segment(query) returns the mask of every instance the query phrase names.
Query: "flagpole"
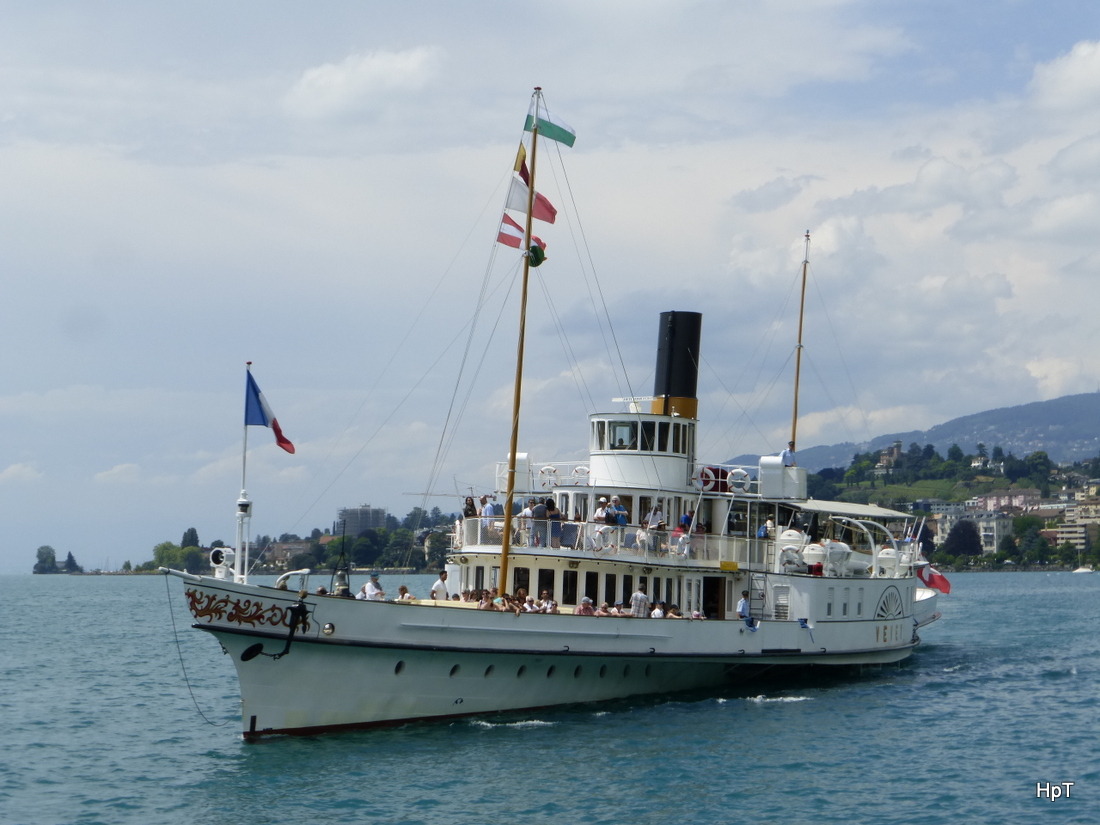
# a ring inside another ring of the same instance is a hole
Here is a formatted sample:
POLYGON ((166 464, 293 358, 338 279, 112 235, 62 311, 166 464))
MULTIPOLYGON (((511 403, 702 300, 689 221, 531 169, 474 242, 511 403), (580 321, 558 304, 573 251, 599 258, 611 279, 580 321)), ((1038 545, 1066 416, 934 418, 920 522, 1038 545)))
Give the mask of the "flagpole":
POLYGON ((534 197, 535 193, 538 132, 538 114, 541 97, 541 87, 535 87, 533 95, 534 114, 531 131, 531 161, 524 243, 523 273, 521 290, 516 372, 514 385, 513 408, 501 557, 501 578, 499 586, 501 593, 509 592, 509 559, 517 457, 520 407, 525 341, 525 320, 528 292, 534 197))
MULTIPOLYGON (((234 559, 234 580, 239 583, 246 583, 247 578, 249 549, 248 542, 248 528, 250 520, 251 503, 247 497, 246 486, 247 446, 248 427, 247 420, 247 388, 246 391, 246 412, 243 437, 242 464, 242 479, 240 496, 237 502, 237 520, 236 551, 234 559)), ((249 360, 246 364, 246 374, 250 374, 251 362, 249 360)), ((246 389, 248 384, 246 376, 246 389)))

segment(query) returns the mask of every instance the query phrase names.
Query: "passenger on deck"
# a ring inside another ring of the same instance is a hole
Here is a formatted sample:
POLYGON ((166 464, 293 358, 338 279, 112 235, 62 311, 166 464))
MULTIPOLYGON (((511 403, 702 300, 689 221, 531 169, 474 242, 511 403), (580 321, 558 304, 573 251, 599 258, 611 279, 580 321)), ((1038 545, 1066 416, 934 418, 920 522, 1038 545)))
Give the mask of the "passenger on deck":
POLYGON ((591 598, 586 596, 582 598, 581 603, 574 611, 574 615, 591 616, 596 615, 591 598))
POLYGON ((751 616, 750 612, 749 597, 749 591, 746 590, 742 592, 742 597, 739 601, 737 607, 737 613, 738 617, 744 620, 748 628, 754 632, 757 630, 754 620, 751 616))
POLYGON ((683 619, 684 617, 676 604, 673 604, 666 613, 665 618, 672 619, 683 619))
POLYGON ((546 609, 552 601, 548 590, 543 590, 540 597, 537 601, 538 606, 543 612, 547 612, 546 609))
POLYGON ((363 584, 359 592, 354 596, 358 600, 367 600, 367 584, 363 584))
POLYGON ((493 610, 492 601, 488 590, 482 590, 480 593, 480 597, 478 601, 478 610, 493 610))
POLYGON ((649 616, 649 608, 650 600, 644 589, 643 585, 639 584, 637 589, 631 597, 630 604, 630 616, 637 618, 645 618, 649 616))
POLYGON ((609 608, 607 601, 601 603, 600 607, 595 610, 595 615, 598 617, 609 617, 614 615, 609 608))
POLYGON ((623 601, 616 601, 614 605, 610 610, 611 615, 617 617, 622 617, 629 614, 623 610, 623 601))
POLYGON ((522 607, 522 612, 527 613, 538 613, 542 612, 538 605, 536 603, 534 597, 529 595, 526 598, 522 607))
POLYGON ((562 513, 557 507, 553 499, 549 497, 545 501, 546 517, 548 521, 549 531, 549 543, 552 548, 560 548, 562 536, 562 513))
POLYGON ((366 600, 383 601, 385 598, 385 594, 379 582, 379 573, 373 570, 370 574, 370 580, 366 586, 366 600))
POLYGON ((548 608, 544 612, 551 614, 559 614, 560 611, 556 602, 552 600, 550 600, 548 608))
POLYGON ((397 598, 398 601, 413 600, 414 598, 405 585, 400 585, 398 589, 398 593, 397 598))
POLYGON ((658 602, 654 607, 650 613, 650 618, 660 619, 665 617, 664 602, 658 602))
POLYGON ((548 511, 546 503, 538 499, 532 507, 534 541, 533 539, 532 546, 546 547, 548 544, 548 536, 547 519, 548 511))
POLYGON ((316 595, 328 595, 327 589, 323 586, 319 586, 316 590, 316 595))
POLYGON ((789 467, 796 466, 795 451, 795 441, 789 441, 786 449, 782 451, 781 456, 782 462, 784 467, 789 467))
POLYGON ((526 507, 519 513, 520 527, 520 542, 521 546, 533 546, 532 520, 533 516, 533 508, 536 502, 535 498, 528 498, 526 507))
POLYGON ((429 597, 433 600, 449 600, 449 593, 447 583, 448 574, 446 570, 442 570, 439 575, 439 579, 434 583, 430 591, 429 597))
POLYGON ((462 514, 463 519, 474 518, 478 517, 478 508, 472 496, 466 496, 462 514))

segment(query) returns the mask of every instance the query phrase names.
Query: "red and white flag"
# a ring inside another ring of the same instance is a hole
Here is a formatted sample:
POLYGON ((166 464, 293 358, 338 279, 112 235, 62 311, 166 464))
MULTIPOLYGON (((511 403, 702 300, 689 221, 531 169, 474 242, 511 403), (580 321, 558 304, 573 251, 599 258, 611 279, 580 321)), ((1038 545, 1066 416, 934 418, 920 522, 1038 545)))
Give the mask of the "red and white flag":
MULTIPOLYGON (((517 249, 522 246, 525 230, 520 225, 506 214, 503 216, 500 231, 498 235, 497 242, 517 249)), ((541 239, 536 236, 532 236, 532 243, 540 247, 545 251, 546 245, 541 239)))
MULTIPOLYGON (((528 198, 529 188, 517 178, 513 178, 505 207, 526 214, 528 209, 528 198)), ((545 197, 536 191, 532 213, 533 218, 553 224, 556 219, 557 210, 545 197)))
POLYGON ((918 568, 917 573, 918 577, 927 587, 938 590, 945 594, 949 594, 951 590, 951 585, 947 578, 933 567, 929 565, 925 568, 918 568))

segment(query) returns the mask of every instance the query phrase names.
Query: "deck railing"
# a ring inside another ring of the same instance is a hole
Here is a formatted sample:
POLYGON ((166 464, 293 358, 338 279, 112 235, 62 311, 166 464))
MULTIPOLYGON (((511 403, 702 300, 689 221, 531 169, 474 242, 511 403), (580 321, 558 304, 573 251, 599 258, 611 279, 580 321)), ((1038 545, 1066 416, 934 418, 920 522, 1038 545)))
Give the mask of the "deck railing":
MULTIPOLYGON (((709 562, 716 566, 723 562, 736 562, 740 568, 763 570, 772 540, 732 536, 718 536, 700 532, 690 534, 679 531, 647 530, 638 526, 517 519, 513 520, 512 552, 578 556, 590 558, 620 557, 646 562, 676 565, 709 562)), ((456 524, 454 547, 456 551, 466 548, 499 549, 502 543, 504 523, 501 517, 472 517, 456 524)))

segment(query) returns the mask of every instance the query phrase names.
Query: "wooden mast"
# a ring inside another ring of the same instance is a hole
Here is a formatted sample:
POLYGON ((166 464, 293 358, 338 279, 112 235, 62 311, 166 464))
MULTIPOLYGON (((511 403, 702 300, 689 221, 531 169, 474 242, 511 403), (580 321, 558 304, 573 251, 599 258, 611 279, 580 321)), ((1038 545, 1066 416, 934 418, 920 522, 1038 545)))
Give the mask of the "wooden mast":
POLYGON ((533 95, 533 114, 531 133, 531 161, 529 173, 527 211, 524 240, 523 275, 522 279, 516 369, 514 385, 513 406, 503 533, 502 538, 500 580, 498 584, 500 593, 509 592, 509 558, 512 529, 512 515, 514 498, 523 369, 525 340, 525 322, 530 266, 530 254, 535 186, 539 107, 541 100, 541 87, 535 87, 533 95))
POLYGON ((805 251, 802 272, 800 307, 798 329, 798 335, 796 351, 796 368, 794 384, 794 397, 791 436, 792 445, 796 445, 797 439, 798 407, 799 399, 799 389, 803 331, 804 310, 808 262, 808 252, 810 240, 810 234, 807 229, 805 236, 805 251))

